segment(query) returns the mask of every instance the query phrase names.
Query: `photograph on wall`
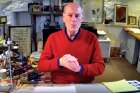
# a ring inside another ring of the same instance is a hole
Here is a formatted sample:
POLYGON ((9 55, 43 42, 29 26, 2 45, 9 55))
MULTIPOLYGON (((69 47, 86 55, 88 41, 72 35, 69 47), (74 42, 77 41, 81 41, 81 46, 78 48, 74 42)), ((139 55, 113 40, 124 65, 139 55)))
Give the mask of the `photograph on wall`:
POLYGON ((103 2, 104 4, 103 0, 92 0, 89 2, 86 1, 88 0, 82 0, 82 6, 84 10, 84 21, 87 22, 102 23, 102 19, 104 18, 102 18, 103 14, 103 2))
POLYGON ((128 25, 136 25, 137 23, 137 17, 135 16, 128 16, 128 25))
POLYGON ((0 16, 0 24, 3 24, 7 23, 7 16, 0 16))
POLYGON ((31 52, 31 27, 29 26, 10 26, 9 28, 10 36, 11 40, 15 42, 19 45, 19 51, 25 55, 23 56, 29 56, 31 52))
POLYGON ((4 39, 3 28, 4 27, 0 26, 0 45, 2 45, 4 41, 4 39))
POLYGON ((128 6, 127 5, 115 4, 115 21, 113 22, 121 24, 126 24, 127 22, 127 16, 128 8, 127 10, 128 6))

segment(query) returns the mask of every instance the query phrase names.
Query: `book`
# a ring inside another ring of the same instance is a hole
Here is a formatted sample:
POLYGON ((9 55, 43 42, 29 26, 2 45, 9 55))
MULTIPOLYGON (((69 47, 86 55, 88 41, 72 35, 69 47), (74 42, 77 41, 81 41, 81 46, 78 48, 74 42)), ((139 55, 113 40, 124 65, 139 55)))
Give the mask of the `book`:
POLYGON ((116 93, 129 93, 127 92, 131 93, 129 92, 135 92, 140 91, 140 89, 136 87, 129 83, 128 82, 128 81, 124 79, 122 80, 110 82, 103 82, 103 83, 111 92, 116 93))

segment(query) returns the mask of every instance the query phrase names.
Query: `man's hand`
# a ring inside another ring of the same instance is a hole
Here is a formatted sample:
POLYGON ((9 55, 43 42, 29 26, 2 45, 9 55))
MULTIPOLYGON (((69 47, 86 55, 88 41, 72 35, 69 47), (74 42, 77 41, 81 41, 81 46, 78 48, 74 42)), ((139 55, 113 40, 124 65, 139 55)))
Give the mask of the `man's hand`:
POLYGON ((60 66, 62 66, 66 68, 75 72, 79 72, 81 68, 81 67, 78 62, 77 58, 69 54, 64 55, 63 57, 61 57, 59 61, 60 61, 60 66))

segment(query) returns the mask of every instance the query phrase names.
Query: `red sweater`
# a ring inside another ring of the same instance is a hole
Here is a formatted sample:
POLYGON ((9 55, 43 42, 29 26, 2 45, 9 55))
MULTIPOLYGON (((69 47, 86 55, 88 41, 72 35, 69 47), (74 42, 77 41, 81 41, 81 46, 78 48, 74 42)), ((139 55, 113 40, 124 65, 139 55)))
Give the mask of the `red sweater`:
POLYGON ((95 35, 91 32, 81 29, 80 29, 74 40, 70 40, 64 30, 59 31, 54 33, 49 36, 42 53, 38 64, 38 70, 44 72, 51 72, 52 76, 52 82, 55 83, 87 83, 91 82, 94 78, 94 77, 103 73, 105 67, 103 59, 101 55, 101 53, 98 41, 95 35), (78 60, 79 64, 82 65, 83 69, 82 69, 81 73, 77 73, 70 70, 66 68, 62 67, 59 66, 59 58, 66 54, 70 54, 74 56, 79 59, 78 60))

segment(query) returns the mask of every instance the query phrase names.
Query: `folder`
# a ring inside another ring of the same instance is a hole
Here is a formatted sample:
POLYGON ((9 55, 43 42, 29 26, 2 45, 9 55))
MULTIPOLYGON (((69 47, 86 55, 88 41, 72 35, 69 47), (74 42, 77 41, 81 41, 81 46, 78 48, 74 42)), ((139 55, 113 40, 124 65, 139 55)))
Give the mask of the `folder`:
POLYGON ((140 92, 140 89, 139 89, 131 84, 128 83, 127 80, 124 79, 122 80, 110 82, 103 82, 103 83, 111 92, 116 93, 129 93, 136 92, 140 92))

